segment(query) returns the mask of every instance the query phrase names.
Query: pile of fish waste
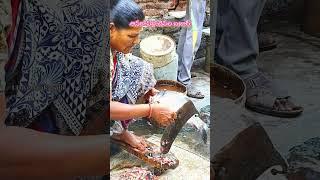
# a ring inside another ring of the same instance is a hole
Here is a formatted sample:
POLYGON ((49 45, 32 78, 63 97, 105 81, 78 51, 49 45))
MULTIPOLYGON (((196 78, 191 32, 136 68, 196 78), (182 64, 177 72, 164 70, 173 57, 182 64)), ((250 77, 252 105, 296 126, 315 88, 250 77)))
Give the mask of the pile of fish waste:
MULTIPOLYGON (((160 175, 155 171, 158 170, 150 166, 145 162, 139 159, 135 156, 131 154, 126 151, 122 151, 115 155, 110 157, 110 170, 111 168, 110 177, 111 179, 118 178, 118 180, 120 175, 126 172, 133 172, 128 170, 136 167, 143 168, 147 168, 153 174, 154 178, 159 178, 159 180, 176 179, 180 179, 185 177, 191 179, 196 180, 210 180, 210 164, 209 159, 202 156, 199 153, 190 151, 189 145, 183 142, 178 139, 176 139, 170 151, 174 153, 177 159, 179 159, 179 166, 174 169, 169 169, 164 172, 160 175), (186 175, 191 175, 189 176, 186 177, 186 175)), ((159 137, 160 134, 157 134, 145 139, 149 142, 156 144, 160 144, 161 136, 159 137)), ((136 173, 139 171, 133 171, 136 173)), ((135 173, 131 174, 130 176, 135 173)))
POLYGON ((115 180, 158 180, 158 177, 154 175, 151 171, 146 168, 140 167, 134 167, 130 169, 126 169, 122 171, 112 175, 112 179, 115 180))
POLYGON ((293 173, 298 173, 298 172, 304 176, 308 179, 320 179, 320 137, 316 137, 308 140, 302 144, 294 147, 289 150, 289 154, 287 160, 289 164, 289 170, 293 173), (309 178, 307 177, 310 176, 309 178))

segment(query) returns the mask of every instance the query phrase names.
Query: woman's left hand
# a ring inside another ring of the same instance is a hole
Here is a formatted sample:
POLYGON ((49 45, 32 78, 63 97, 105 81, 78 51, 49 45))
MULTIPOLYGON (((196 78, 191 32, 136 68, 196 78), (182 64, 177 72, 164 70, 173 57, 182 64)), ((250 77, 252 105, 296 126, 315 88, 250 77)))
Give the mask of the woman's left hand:
POLYGON ((159 94, 159 90, 158 90, 154 88, 153 88, 149 90, 144 97, 145 97, 145 99, 149 104, 150 100, 150 97, 155 96, 158 92, 159 94))

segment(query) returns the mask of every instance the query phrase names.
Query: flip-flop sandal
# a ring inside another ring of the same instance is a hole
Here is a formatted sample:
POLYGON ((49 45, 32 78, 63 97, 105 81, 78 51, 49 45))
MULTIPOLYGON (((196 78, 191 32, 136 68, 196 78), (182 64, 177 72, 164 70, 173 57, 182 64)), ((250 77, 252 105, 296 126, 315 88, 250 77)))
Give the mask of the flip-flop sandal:
POLYGON ((245 104, 246 108, 247 108, 256 112, 268 115, 279 117, 287 118, 291 118, 299 116, 303 111, 303 108, 295 105, 290 101, 290 96, 286 96, 279 94, 278 95, 275 91, 275 87, 271 87, 274 86, 261 74, 263 73, 257 73, 257 75, 251 79, 251 77, 249 80, 245 80, 247 88, 247 100, 245 104), (292 106, 293 110, 279 110, 279 108, 274 108, 274 105, 277 99, 286 99, 286 103, 288 103, 292 106), (266 88, 266 83, 269 83, 267 87, 266 88), (254 100, 250 98, 253 98, 256 97, 254 100))
POLYGON ((187 96, 192 98, 203 99, 204 97, 204 96, 201 92, 194 90, 196 89, 191 88, 191 91, 189 88, 187 91, 187 96))

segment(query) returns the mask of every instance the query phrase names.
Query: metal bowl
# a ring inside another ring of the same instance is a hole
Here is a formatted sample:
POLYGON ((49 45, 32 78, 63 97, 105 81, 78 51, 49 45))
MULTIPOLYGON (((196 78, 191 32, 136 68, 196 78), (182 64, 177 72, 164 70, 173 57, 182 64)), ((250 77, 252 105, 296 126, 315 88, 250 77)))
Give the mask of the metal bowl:
POLYGON ((211 90, 214 96, 222 97, 223 98, 227 98, 231 99, 235 101, 235 103, 239 103, 244 104, 245 100, 245 96, 246 88, 244 81, 235 73, 229 69, 215 63, 211 69, 211 80, 213 80, 213 84, 211 90))
POLYGON ((182 93, 186 95, 187 91, 186 86, 181 83, 177 81, 169 80, 158 80, 155 86, 156 89, 159 90, 165 90, 174 91, 182 93))

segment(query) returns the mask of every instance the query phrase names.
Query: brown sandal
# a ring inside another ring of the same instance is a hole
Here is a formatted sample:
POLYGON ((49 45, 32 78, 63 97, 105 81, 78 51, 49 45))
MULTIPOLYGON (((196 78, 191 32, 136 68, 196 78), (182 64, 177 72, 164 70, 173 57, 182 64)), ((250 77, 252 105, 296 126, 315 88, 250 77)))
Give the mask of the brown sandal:
POLYGON ((262 73, 257 73, 257 74, 245 80, 247 88, 247 100, 245 105, 248 109, 264 114, 278 117, 282 117, 289 118, 296 117, 303 112, 303 107, 297 106, 291 101, 291 97, 286 95, 282 94, 277 89, 271 82, 270 80, 265 77, 262 73))

